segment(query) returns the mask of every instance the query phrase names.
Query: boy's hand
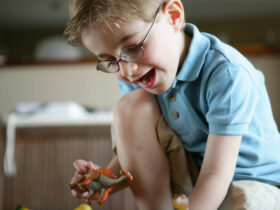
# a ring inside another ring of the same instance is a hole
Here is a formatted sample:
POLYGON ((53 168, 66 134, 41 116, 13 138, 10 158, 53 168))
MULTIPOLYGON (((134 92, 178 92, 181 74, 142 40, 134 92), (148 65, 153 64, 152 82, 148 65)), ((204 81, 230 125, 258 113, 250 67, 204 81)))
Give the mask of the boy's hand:
MULTIPOLYGON (((73 183, 79 180, 83 175, 87 173, 88 169, 96 169, 100 168, 99 166, 90 161, 87 161, 78 159, 73 162, 73 165, 76 170, 73 177, 71 181, 71 183, 73 183)), ((84 192, 74 189, 72 190, 71 191, 73 196, 77 198, 87 198, 88 194, 88 192, 84 192)))

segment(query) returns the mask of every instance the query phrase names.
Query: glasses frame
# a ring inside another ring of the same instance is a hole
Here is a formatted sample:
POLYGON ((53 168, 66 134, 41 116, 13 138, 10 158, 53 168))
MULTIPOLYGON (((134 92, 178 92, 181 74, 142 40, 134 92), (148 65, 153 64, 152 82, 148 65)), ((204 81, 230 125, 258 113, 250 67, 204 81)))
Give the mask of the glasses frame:
POLYGON ((159 13, 163 6, 163 3, 157 10, 155 16, 149 29, 145 36, 139 44, 126 47, 121 50, 120 57, 119 59, 111 60, 98 61, 97 64, 96 68, 99 72, 100 71, 107 73, 115 73, 119 71, 120 69, 120 65, 119 63, 122 59, 122 61, 131 62, 139 61, 144 55, 144 49, 145 49, 143 45, 147 39, 154 24, 159 14, 159 13), (123 51, 125 51, 133 48, 138 48, 142 49, 142 53, 139 57, 139 58, 132 60, 134 59, 127 59, 125 58, 127 57, 122 55, 123 51), (117 67, 115 71, 104 71, 104 68, 102 67, 101 66, 106 63, 108 63, 108 65, 116 65, 117 67))

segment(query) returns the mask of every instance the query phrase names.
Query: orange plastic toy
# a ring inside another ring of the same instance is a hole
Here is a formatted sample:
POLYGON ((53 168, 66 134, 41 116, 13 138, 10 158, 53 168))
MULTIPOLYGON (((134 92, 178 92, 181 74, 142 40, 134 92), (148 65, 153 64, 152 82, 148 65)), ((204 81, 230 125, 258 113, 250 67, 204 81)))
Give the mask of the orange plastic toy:
POLYGON ((112 190, 114 185, 119 183, 125 180, 131 181, 134 179, 128 171, 124 169, 120 171, 120 175, 119 177, 112 173, 113 172, 108 169, 104 168, 101 168, 97 169, 89 169, 87 173, 81 179, 74 183, 70 184, 69 183, 70 189, 76 189, 82 192, 89 192, 89 195, 86 200, 88 204, 92 205, 93 201, 95 201, 101 205, 106 201, 109 195, 109 194, 112 190))

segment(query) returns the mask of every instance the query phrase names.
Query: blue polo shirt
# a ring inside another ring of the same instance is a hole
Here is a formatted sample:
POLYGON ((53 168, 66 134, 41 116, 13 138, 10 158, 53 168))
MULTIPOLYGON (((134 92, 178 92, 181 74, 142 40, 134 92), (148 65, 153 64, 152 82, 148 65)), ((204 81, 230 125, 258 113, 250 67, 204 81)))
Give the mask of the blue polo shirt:
MULTIPOLYGON (((242 135, 242 139, 234 177, 233 180, 256 180, 275 185, 280 185, 280 136, 272 112, 270 102, 265 85, 263 74, 259 71, 242 55, 236 50, 230 46, 222 42, 216 37, 207 33, 202 33, 192 24, 186 24, 184 30, 186 34, 192 38, 188 54, 171 87, 167 92, 157 96, 158 101, 166 121, 172 130, 175 132, 182 142, 184 148, 193 154, 198 165, 201 166, 205 150, 207 138, 209 134, 232 135, 242 135)), ((123 94, 140 87, 134 86, 121 81, 118 81, 123 94)))

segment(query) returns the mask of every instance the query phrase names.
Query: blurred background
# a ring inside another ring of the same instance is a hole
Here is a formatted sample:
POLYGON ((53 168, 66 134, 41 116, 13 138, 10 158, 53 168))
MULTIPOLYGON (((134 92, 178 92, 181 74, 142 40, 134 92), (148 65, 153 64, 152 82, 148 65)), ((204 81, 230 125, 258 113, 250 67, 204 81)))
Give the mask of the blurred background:
MULTIPOLYGON (((186 21, 198 24, 201 30, 214 33, 222 38, 232 44, 264 44, 272 47, 279 44, 279 39, 280 29, 279 25, 280 15, 280 3, 276 0, 229 0, 225 1, 215 0, 183 0, 186 14, 186 21)), ((0 15, 0 54, 11 59, 16 59, 27 60, 37 58, 41 58, 40 46, 44 44, 43 42, 47 40, 54 42, 54 38, 60 37, 63 31, 68 18, 68 0, 47 0, 43 1, 29 0, 18 1, 16 0, 1 0, 0 15)), ((87 57, 88 55, 84 50, 82 54, 87 57)))
MULTIPOLYGON (((100 108, 110 108, 117 98, 119 93, 113 78, 94 72, 94 59, 90 53, 81 47, 73 47, 67 44, 66 39, 62 35, 68 19, 68 0, 46 0, 42 1, 34 0, 1 0, 0 13, 0 94, 2 100, 0 107, 0 115, 6 115, 18 101, 32 101, 73 100, 83 104, 100 108), (102 99, 98 97, 99 90, 103 90, 102 99)), ((278 60, 280 41, 280 0, 229 0, 225 1, 215 0, 182 0, 185 7, 186 21, 194 23, 203 31, 215 34, 224 41, 235 46, 262 69, 266 69, 262 61, 271 60, 273 56, 278 60)), ((274 65, 269 62, 267 65, 274 65)))
MULTIPOLYGON (((68 19, 68 0, 46 0, 42 1, 34 0, 1 0, 0 13, 0 95, 1 99, 0 112, 2 116, 13 110, 13 106, 19 101, 41 101, 74 100, 85 105, 101 108, 110 108, 118 96, 119 92, 114 79, 95 72, 94 59, 90 53, 81 47, 73 47, 67 44, 66 39, 62 35, 68 19), (103 93, 101 100, 99 93, 101 89, 103 93)), ((185 7, 186 21, 194 23, 203 31, 215 34, 224 41, 235 46, 259 67, 265 70, 267 65, 276 65, 272 62, 279 59, 280 33, 280 0, 229 0, 225 1, 215 0, 182 0, 185 7)))
MULTIPOLYGON (((111 109, 118 98, 120 92, 113 76, 100 73, 95 70, 96 59, 87 51, 80 46, 74 47, 70 46, 62 35, 68 19, 68 0, 0 0, 0 117, 1 121, 0 158, 0 195, 0 209, 7 210, 14 209, 19 205, 25 205, 31 209, 74 209, 80 202, 73 199, 65 186, 70 180, 73 173, 72 161, 79 158, 97 161, 100 165, 105 166, 112 156, 110 145, 110 137, 111 109), (15 162, 17 170, 5 170, 6 158, 10 160, 9 165, 15 162), (36 113, 43 110, 44 114, 36 116, 36 113), (8 127, 12 131, 9 136, 8 127)), ((280 123, 280 98, 279 94, 280 84, 280 0, 182 0, 185 7, 186 21, 196 24, 201 31, 212 33, 239 50, 259 69, 265 74, 268 91, 271 99, 274 115, 279 126, 280 123)), ((101 209, 136 209, 135 204, 129 190, 116 196, 101 209)))

